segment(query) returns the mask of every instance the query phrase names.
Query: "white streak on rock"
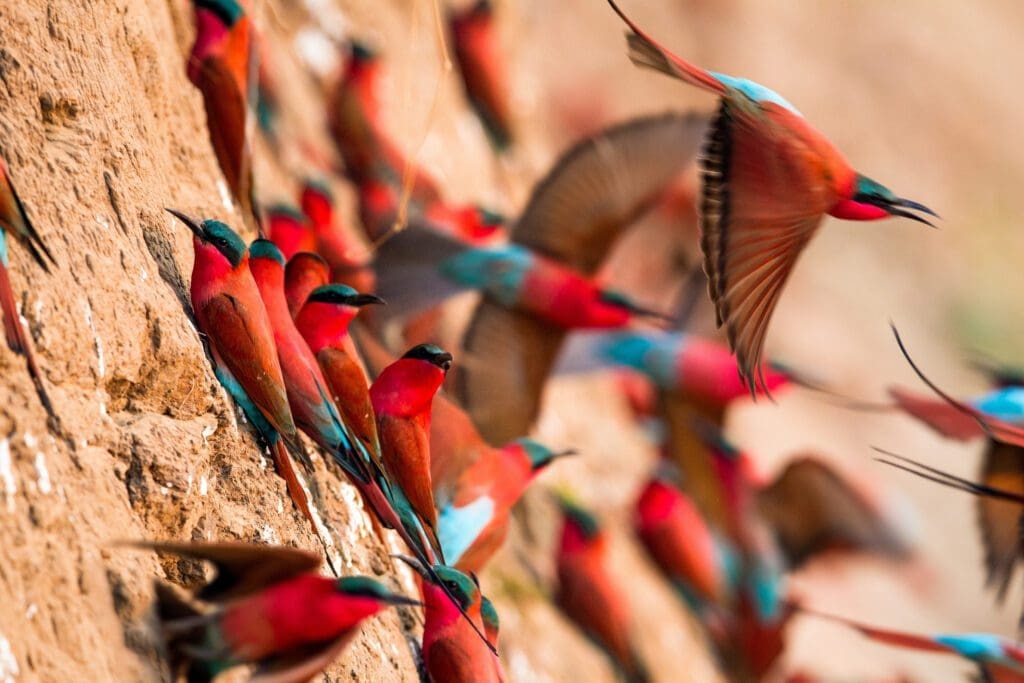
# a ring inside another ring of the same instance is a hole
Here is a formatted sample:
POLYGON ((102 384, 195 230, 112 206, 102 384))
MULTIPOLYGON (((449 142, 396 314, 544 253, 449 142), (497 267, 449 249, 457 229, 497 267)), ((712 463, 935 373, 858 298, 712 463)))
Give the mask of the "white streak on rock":
POLYGON ((234 208, 233 200, 227 186, 223 179, 218 179, 217 184, 217 188, 224 208, 228 211, 232 211, 234 208))
POLYGON ((17 661, 14 655, 9 642, 4 636, 0 635, 0 683, 12 683, 19 676, 20 672, 17 661))
POLYGON ((6 439, 0 440, 0 481, 3 485, 3 489, 5 496, 7 512, 13 512, 15 504, 14 497, 17 492, 16 482, 12 468, 12 464, 9 441, 6 439))
POLYGON ((46 464, 43 452, 37 452, 35 457, 34 464, 37 475, 37 484, 39 492, 45 495, 52 492, 52 486, 50 476, 46 464))

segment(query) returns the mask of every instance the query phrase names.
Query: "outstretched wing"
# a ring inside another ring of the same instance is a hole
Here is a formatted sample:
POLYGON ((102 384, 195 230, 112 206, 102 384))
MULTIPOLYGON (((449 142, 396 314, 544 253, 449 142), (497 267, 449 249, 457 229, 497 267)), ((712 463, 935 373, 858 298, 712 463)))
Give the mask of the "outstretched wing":
POLYGON ((139 547, 209 562, 215 565, 217 572, 213 580, 199 589, 195 595, 204 601, 223 602, 239 598, 259 591, 268 586, 304 573, 315 571, 321 565, 321 559, 318 555, 294 548, 233 542, 206 543, 138 542, 130 544, 139 547))
POLYGON ((761 514, 772 527, 792 566, 798 566, 820 554, 831 551, 865 552, 901 559, 909 552, 899 535, 862 496, 840 477, 836 471, 816 458, 804 456, 793 460, 773 483, 759 492, 758 501, 761 514))
POLYGON ((707 116, 695 113, 669 113, 663 115, 638 118, 607 129, 578 143, 563 155, 544 179, 537 184, 521 217, 510 234, 511 241, 566 264, 586 274, 592 274, 604 260, 617 238, 659 198, 695 158, 707 128, 707 116))
POLYGON ((456 397, 466 409, 485 440, 492 445, 498 446, 528 434, 539 412, 545 381, 559 351, 565 332, 530 315, 509 309, 485 299, 477 307, 463 340, 464 355, 455 382, 456 397))
MULTIPOLYGON (((1019 503, 987 496, 979 495, 977 499, 977 515, 984 549, 987 584, 996 588, 998 599, 1003 600, 1017 566, 1022 558, 1021 520, 1024 506, 1019 503)), ((981 482, 986 487, 1024 495, 1024 451, 1021 447, 990 441, 983 459, 981 482)))
POLYGON ((803 121, 797 115, 770 103, 758 105, 758 116, 729 99, 723 99, 710 133, 703 160, 702 243, 710 294, 715 304, 719 326, 724 326, 741 371, 751 391, 765 384, 759 368, 768 324, 795 262, 816 231, 831 201, 831 192, 821 168, 819 156, 800 135, 794 135, 778 121, 803 121))

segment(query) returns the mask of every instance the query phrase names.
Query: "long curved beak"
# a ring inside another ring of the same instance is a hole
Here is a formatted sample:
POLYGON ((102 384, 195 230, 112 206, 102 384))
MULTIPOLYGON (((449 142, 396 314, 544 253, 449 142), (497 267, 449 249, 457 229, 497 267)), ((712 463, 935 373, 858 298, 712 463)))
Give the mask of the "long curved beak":
POLYGON ((564 457, 567 457, 579 455, 579 451, 575 449, 571 448, 562 451, 556 452, 552 454, 552 460, 564 457))
POLYGON ((420 607, 424 606, 421 601, 399 594, 391 594, 383 599, 383 602, 390 605, 404 605, 420 607))
POLYGON ((192 232, 196 236, 201 238, 203 235, 202 228, 199 221, 178 210, 170 208, 165 208, 165 210, 177 218, 187 226, 192 232))
POLYGON ((386 301, 378 296, 371 294, 364 294, 360 293, 348 298, 347 302, 349 306, 358 307, 362 307, 368 305, 386 305, 386 301))
POLYGON ((423 564, 418 559, 402 554, 393 554, 392 557, 405 563, 424 579, 432 583, 432 579, 423 564))
POLYGON ((934 228, 938 227, 929 220, 919 215, 911 212, 914 211, 932 216, 936 218, 940 218, 938 214, 928 207, 917 202, 899 197, 895 202, 889 203, 882 207, 891 215, 907 218, 927 225, 934 228))

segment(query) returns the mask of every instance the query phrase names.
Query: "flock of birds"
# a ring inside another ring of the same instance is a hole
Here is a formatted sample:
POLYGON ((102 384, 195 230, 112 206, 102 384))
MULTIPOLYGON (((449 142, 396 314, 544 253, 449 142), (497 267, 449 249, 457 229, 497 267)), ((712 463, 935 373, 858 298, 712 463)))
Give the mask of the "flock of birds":
MULTIPOLYGON (((301 433, 313 441, 357 488, 380 529, 397 531, 411 555, 395 556, 421 575, 421 599, 406 598, 371 577, 337 576, 328 544, 326 569, 319 554, 289 548, 231 542, 138 544, 156 551, 211 562, 217 573, 191 595, 158 583, 157 606, 172 674, 204 682, 241 663, 257 665, 253 681, 307 681, 340 655, 364 620, 390 605, 423 608, 422 667, 430 681, 501 681, 504 676, 498 650, 498 615, 477 578, 504 542, 516 503, 539 472, 563 455, 528 437, 539 413, 544 386, 552 375, 618 367, 619 386, 662 453, 636 500, 634 529, 649 558, 681 597, 730 680, 759 680, 777 665, 789 619, 801 613, 841 622, 878 641, 898 647, 956 654, 976 663, 984 681, 1024 681, 1024 648, 993 634, 913 636, 817 612, 786 591, 786 574, 824 553, 869 553, 902 561, 909 553, 905 540, 878 503, 813 456, 796 457, 770 482, 722 433, 725 412, 739 400, 814 382, 761 358, 768 322, 796 261, 826 215, 849 220, 903 217, 926 223, 933 212, 861 174, 781 96, 752 81, 703 70, 658 44, 608 0, 626 24, 630 60, 718 96, 716 113, 670 113, 624 121, 582 139, 556 161, 514 222, 483 209, 446 204, 439 187, 388 139, 373 94, 382 63, 372 50, 354 40, 329 97, 329 126, 343 170, 357 190, 365 241, 339 223, 330 189, 317 181, 304 181, 298 207, 261 207, 253 182, 251 121, 272 141, 286 135, 274 123, 280 99, 257 62, 259 35, 244 0, 193 0, 197 33, 186 73, 203 95, 212 146, 246 225, 235 227, 168 209, 195 237, 190 301, 218 379, 242 409, 271 455, 296 507, 323 537, 319 493, 301 433), (603 284, 602 269, 634 224, 654 210, 668 216, 666 240, 681 238, 698 203, 703 270, 678 272, 681 292, 674 312, 659 311, 603 284), (466 290, 480 294, 453 367, 454 357, 435 343, 446 300, 466 290), (727 343, 685 331, 706 288, 727 343), (699 162, 699 200, 693 203, 687 170, 699 162), (248 244, 239 232, 259 233, 248 244)), ((959 401, 932 384, 935 397, 894 389, 892 408, 904 410, 951 439, 988 439, 982 483, 974 483, 889 453, 889 463, 978 496, 989 579, 1002 596, 1020 558, 1024 377, 993 369, 997 390, 978 399, 959 401)), ((582 502, 564 490, 554 495, 562 517, 553 601, 609 658, 624 681, 647 681, 647 669, 632 642, 630 606, 608 567, 607 531, 582 502)), ((483 0, 450 15, 450 33, 467 98, 499 156, 516 145, 491 3, 483 0)), ((0 238, 11 233, 45 269, 56 265, 18 196, 11 170, 0 161, 0 238)), ((0 301, 8 345, 24 354, 42 402, 53 413, 7 277, 6 242, 1 238, 0 301)))

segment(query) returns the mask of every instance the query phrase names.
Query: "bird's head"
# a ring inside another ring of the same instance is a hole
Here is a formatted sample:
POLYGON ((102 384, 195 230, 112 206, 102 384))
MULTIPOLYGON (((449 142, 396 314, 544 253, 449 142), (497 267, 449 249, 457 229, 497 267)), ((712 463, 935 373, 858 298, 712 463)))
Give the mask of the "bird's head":
POLYGON ((350 52, 353 63, 360 64, 366 64, 375 61, 378 57, 378 53, 365 43, 353 39, 350 43, 350 52))
POLYGON ((283 271, 286 261, 284 255, 274 242, 261 238, 252 242, 249 248, 250 261, 265 261, 275 265, 283 271))
POLYGON ((571 552, 588 546, 600 536, 601 530, 600 524, 592 514, 581 506, 571 497, 565 493, 558 493, 556 497, 556 501, 562 511, 564 522, 562 538, 562 552, 571 552))
POLYGON ((849 196, 840 200, 829 212, 832 216, 850 220, 872 220, 893 216, 903 217, 935 227, 930 221, 919 214, 921 213, 938 218, 936 213, 922 204, 896 196, 891 190, 871 178, 858 174, 854 178, 849 196))
POLYGON ((334 203, 333 193, 325 183, 315 180, 307 180, 303 187, 300 200, 302 211, 316 227, 330 226, 332 222, 334 203))
POLYGON ((419 606, 423 604, 416 600, 391 591, 378 581, 367 577, 357 576, 339 578, 335 582, 335 589, 338 593, 355 598, 363 598, 382 605, 404 605, 419 606))
POLYGON ((366 305, 385 304, 384 300, 375 295, 362 293, 347 285, 339 284, 330 284, 318 288, 314 290, 307 301, 311 303, 319 303, 331 306, 344 307, 350 309, 358 309, 366 305))
POLYGON ((451 367, 453 360, 452 354, 433 344, 421 344, 414 347, 404 354, 403 359, 420 360, 425 361, 439 368, 446 373, 451 367))
POLYGON ((199 221, 175 209, 165 209, 176 217, 190 229, 194 237, 194 244, 197 256, 215 263, 219 262, 229 269, 237 268, 244 260, 246 252, 246 246, 244 242, 229 226, 219 221, 210 219, 199 221))
POLYGON ((224 26, 229 27, 233 26, 244 14, 244 10, 240 4, 234 0, 193 0, 193 4, 197 12, 204 10, 214 15, 224 26))
POLYGON ((537 472, 549 465, 558 458, 577 454, 576 451, 571 449, 560 451, 554 451, 542 444, 532 439, 526 438, 519 438, 514 443, 521 448, 528 458, 533 472, 537 472))
POLYGON ((500 629, 500 620, 499 615, 492 601, 485 596, 481 597, 481 615, 487 637, 492 644, 496 644, 495 642, 500 629))

